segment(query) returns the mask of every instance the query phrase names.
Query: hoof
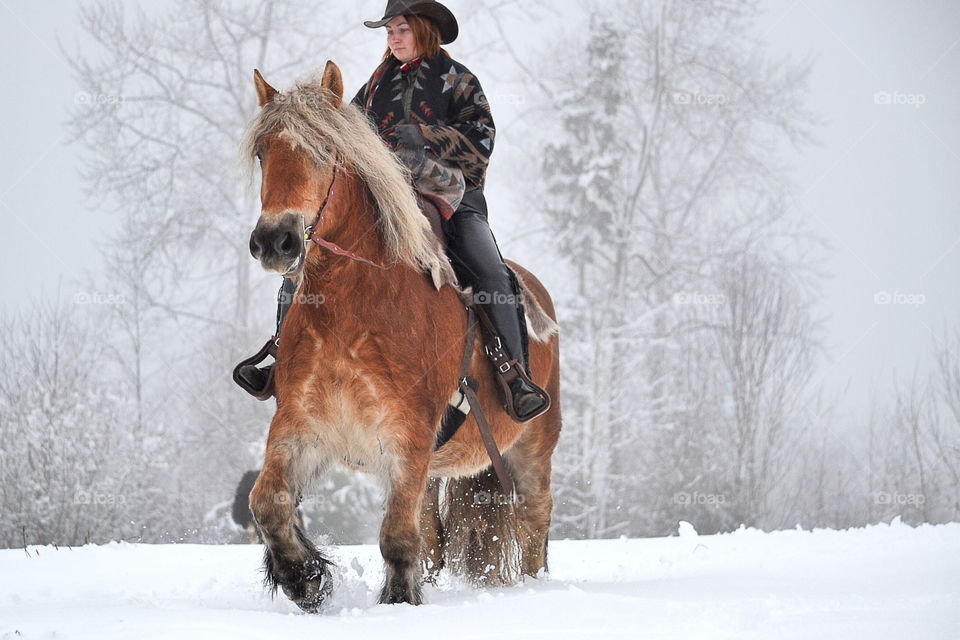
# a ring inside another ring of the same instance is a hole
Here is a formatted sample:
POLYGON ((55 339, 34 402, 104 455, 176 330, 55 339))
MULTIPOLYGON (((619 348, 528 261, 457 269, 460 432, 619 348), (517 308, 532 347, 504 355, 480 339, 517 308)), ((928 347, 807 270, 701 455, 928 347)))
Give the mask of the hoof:
POLYGON ((318 613, 323 603, 332 594, 332 579, 326 565, 319 563, 309 563, 308 570, 301 581, 291 584, 280 584, 282 591, 290 600, 306 613, 318 613))
POLYGON ((275 559, 268 548, 265 553, 265 584, 274 594, 279 587, 287 597, 304 611, 310 613, 317 613, 324 601, 332 594, 333 584, 330 568, 331 563, 315 549, 309 549, 311 558, 305 562, 289 562, 275 559))
POLYGON ((399 580, 395 580, 385 584, 381 591, 379 599, 379 604, 399 604, 404 603, 414 605, 418 605, 422 604, 422 597, 420 585, 416 582, 406 584, 399 580))

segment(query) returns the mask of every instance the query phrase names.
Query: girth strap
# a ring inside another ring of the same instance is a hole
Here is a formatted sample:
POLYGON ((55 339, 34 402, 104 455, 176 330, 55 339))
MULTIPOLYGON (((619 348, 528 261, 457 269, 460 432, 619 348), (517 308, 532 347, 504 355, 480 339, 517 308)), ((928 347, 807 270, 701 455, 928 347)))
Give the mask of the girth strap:
MULTIPOLYGON (((462 357, 458 380, 466 378, 473 350, 475 326, 474 317, 474 311, 472 307, 467 307, 468 312, 466 340, 462 357)), ((452 438, 467 419, 468 415, 458 416, 448 421, 446 416, 451 413, 449 406, 442 422, 441 429, 434 446, 434 450, 440 449, 452 438)), ((456 408, 459 413, 466 414, 467 412, 460 409, 461 404, 468 401, 465 394, 461 394, 461 399, 456 408)), ((468 379, 469 383, 476 389, 476 381, 468 379)))
POLYGON ((514 496, 515 488, 512 477, 507 469, 492 433, 492 430, 487 420, 474 391, 467 383, 467 378, 463 377, 460 382, 460 389, 467 397, 469 402, 482 439, 493 467, 505 496, 514 496))
MULTIPOLYGON (((464 350, 461 361, 459 376, 459 389, 469 403, 471 412, 474 416, 480 435, 500 484, 506 496, 512 496, 515 491, 514 483, 511 475, 508 470, 493 436, 491 427, 487 419, 474 389, 476 382, 467 376, 474 349, 476 326, 476 312, 472 306, 467 306, 467 332, 464 350)), ((450 433, 441 433, 438 438, 437 448, 443 445, 456 433, 456 429, 452 429, 450 433)))

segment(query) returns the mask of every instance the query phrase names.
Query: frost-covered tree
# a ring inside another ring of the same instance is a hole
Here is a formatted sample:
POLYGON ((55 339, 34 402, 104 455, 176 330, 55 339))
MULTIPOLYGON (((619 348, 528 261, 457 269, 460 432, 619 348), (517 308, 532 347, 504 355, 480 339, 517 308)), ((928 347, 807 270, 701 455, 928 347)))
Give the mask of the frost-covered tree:
POLYGON ((154 452, 131 431, 127 419, 133 408, 128 388, 90 383, 89 370, 110 366, 96 318, 88 313, 86 305, 41 301, 25 309, 22 315, 0 318, 5 344, 0 360, 0 548, 30 544, 78 544, 88 540, 135 539, 143 523, 129 514, 156 499, 150 488, 156 480, 150 458, 154 452))
POLYGON ((796 254, 787 249, 808 239, 803 224, 787 217, 784 199, 790 184, 777 150, 779 143, 804 143, 812 120, 802 107, 807 66, 769 60, 750 34, 756 11, 751 3, 673 1, 596 3, 583 49, 565 53, 562 78, 551 76, 561 125, 543 151, 548 223, 573 284, 559 301, 565 336, 565 437, 560 447, 558 518, 560 531, 591 536, 669 532, 677 519, 702 520, 706 529, 730 526, 728 517, 715 515, 734 499, 735 462, 716 455, 729 438, 719 426, 739 391, 720 365, 713 309, 724 304, 722 278, 744 260, 762 262, 771 275, 770 296, 783 287, 804 288, 796 254))

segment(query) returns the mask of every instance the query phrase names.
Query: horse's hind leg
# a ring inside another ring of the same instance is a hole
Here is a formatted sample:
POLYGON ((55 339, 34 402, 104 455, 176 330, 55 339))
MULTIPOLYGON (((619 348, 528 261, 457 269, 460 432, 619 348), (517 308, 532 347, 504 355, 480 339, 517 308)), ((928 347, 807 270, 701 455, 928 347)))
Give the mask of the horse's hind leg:
POLYGON ((292 421, 286 421, 278 414, 272 422, 263 468, 250 495, 251 510, 266 546, 265 559, 265 582, 275 589, 279 586, 287 596, 302 609, 309 612, 316 612, 331 590, 330 563, 308 539, 296 514, 296 506, 302 490, 310 478, 329 464, 322 456, 321 448, 311 444, 304 446, 299 435, 293 434, 292 421), (279 434, 292 434, 284 438, 279 434))
POLYGON ((439 494, 441 479, 435 478, 429 481, 421 510, 420 524, 422 537, 422 559, 428 582, 433 582, 443 567, 443 557, 444 535, 440 513, 439 494))
MULTIPOLYGON (((547 571, 547 546, 552 512, 551 477, 551 456, 553 448, 550 444, 548 435, 539 430, 543 428, 537 421, 530 425, 522 438, 506 455, 517 489, 516 513, 517 517, 517 540, 521 553, 521 570, 524 575, 537 576, 541 570, 547 571)), ((543 417, 551 416, 552 410, 543 417)))
POLYGON ((427 470, 429 462, 429 452, 422 455, 408 453, 395 459, 391 475, 385 516, 381 528, 379 543, 386 567, 386 577, 384 586, 381 592, 379 602, 389 604, 400 603, 421 604, 421 552, 420 513, 427 485, 427 470))

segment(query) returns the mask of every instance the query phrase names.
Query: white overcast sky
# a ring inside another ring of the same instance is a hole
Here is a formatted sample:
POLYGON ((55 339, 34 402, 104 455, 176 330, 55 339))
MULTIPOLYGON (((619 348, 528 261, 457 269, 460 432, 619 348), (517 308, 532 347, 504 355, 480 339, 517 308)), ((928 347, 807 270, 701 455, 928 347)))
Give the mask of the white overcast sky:
MULTIPOLYGON (((828 121, 818 134, 822 144, 796 158, 797 204, 835 248, 822 256, 831 279, 825 283, 816 314, 826 316, 827 357, 818 375, 831 390, 852 384, 845 406, 859 410, 874 387, 886 393, 895 371, 906 377, 918 362, 923 373, 931 364, 932 333, 959 326, 960 310, 957 281, 960 268, 960 3, 955 0, 769 0, 757 34, 769 43, 771 55, 816 56, 809 104, 828 121), (880 291, 924 296, 920 306, 874 304, 874 295, 880 291), (873 96, 881 91, 916 97, 923 105, 877 105, 873 96)), ((111 228, 110 218, 86 207, 78 174, 78 148, 66 144, 65 123, 77 92, 56 40, 72 49, 81 37, 75 19, 77 2, 65 0, 0 0, 0 77, 3 89, 0 135, 0 262, 0 309, 11 313, 39 295, 72 297, 76 288, 71 279, 100 268, 95 241, 111 228)), ((533 51, 557 34, 550 25, 529 25, 516 43, 533 51)), ((492 214, 494 229, 516 229, 505 212, 492 214)), ((378 16, 383 2, 363 0, 378 16)), ((501 244, 510 244, 509 232, 500 231, 501 244)), ((489 93, 497 80, 484 78, 489 93)), ((465 0, 448 2, 455 11, 465 0)))

